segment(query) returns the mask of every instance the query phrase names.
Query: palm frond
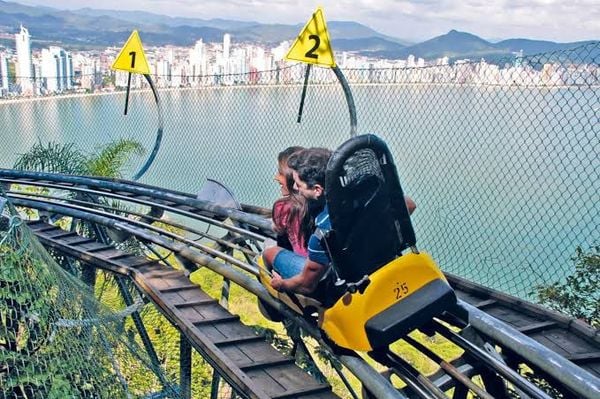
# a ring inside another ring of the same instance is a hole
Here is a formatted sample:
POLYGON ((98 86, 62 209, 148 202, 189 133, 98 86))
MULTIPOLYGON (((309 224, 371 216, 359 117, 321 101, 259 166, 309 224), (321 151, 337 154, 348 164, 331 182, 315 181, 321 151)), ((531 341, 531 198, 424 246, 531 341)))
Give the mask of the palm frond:
POLYGON ((117 178, 122 177, 121 171, 126 163, 130 160, 133 155, 141 156, 145 153, 145 149, 139 142, 128 139, 120 139, 120 140, 112 142, 101 148, 97 155, 92 155, 86 163, 86 167, 88 175, 97 176, 112 177, 117 178))
POLYGON ((14 165, 14 169, 25 170, 47 172, 71 174, 85 174, 86 170, 86 164, 88 161, 85 155, 75 148, 73 143, 66 144, 53 142, 50 142, 45 145, 40 142, 32 146, 28 152, 19 155, 14 165))

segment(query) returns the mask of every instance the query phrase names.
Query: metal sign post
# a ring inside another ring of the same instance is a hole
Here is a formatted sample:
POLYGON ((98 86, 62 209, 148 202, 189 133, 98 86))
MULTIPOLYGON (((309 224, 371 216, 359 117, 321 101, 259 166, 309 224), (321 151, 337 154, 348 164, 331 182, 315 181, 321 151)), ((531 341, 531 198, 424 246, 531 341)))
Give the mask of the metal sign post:
POLYGON ((290 48, 285 59, 303 62, 308 64, 306 70, 301 100, 297 122, 300 123, 305 99, 311 65, 314 65, 331 68, 342 86, 349 110, 350 118, 350 134, 353 138, 357 133, 357 124, 356 109, 351 90, 345 77, 337 65, 336 65, 326 24, 323 14, 323 10, 320 6, 313 14, 290 48))

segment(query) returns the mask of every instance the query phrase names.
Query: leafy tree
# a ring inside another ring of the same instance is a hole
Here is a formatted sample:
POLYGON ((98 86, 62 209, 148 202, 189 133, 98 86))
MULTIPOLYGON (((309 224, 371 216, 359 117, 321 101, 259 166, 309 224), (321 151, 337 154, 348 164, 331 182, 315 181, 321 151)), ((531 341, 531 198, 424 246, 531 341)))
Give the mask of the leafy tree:
POLYGON ((566 278, 564 283, 558 281, 550 284, 538 285, 535 289, 535 293, 541 303, 553 309, 585 321, 592 326, 597 328, 600 327, 600 246, 596 246, 586 253, 578 246, 576 250, 576 256, 572 259, 575 263, 575 272, 566 278))
POLYGON ((68 144, 55 143, 51 142, 44 146, 41 142, 36 144, 27 152, 19 156, 14 166, 15 169, 23 170, 40 171, 56 173, 77 174, 84 174, 87 158, 83 153, 76 149, 72 143, 68 144))
POLYGON ((144 155, 144 148, 139 142, 128 139, 121 139, 112 142, 102 147, 95 153, 87 155, 77 149, 73 143, 64 144, 62 143, 50 142, 45 145, 40 142, 36 144, 27 152, 19 156, 14 166, 14 169, 60 173, 122 178, 122 170, 132 155, 144 155))
POLYGON ((132 140, 122 139, 103 147, 99 153, 87 159, 85 166, 89 175, 109 177, 122 177, 122 171, 124 167, 131 155, 143 156, 144 152, 144 147, 139 143, 132 140))

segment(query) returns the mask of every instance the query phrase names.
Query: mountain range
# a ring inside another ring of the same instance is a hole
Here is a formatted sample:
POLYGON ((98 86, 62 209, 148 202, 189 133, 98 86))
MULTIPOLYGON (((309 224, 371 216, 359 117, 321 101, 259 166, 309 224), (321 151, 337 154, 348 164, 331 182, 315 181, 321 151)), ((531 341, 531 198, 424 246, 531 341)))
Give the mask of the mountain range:
MULTIPOLYGON (((267 45, 278 45, 281 41, 294 39, 302 28, 301 24, 290 25, 216 19, 207 20, 194 18, 171 17, 140 11, 119 11, 84 8, 70 11, 38 6, 34 7, 0 0, 0 32, 4 37, 0 43, 13 48, 9 34, 17 33, 20 23, 27 27, 32 38, 32 47, 44 47, 54 43, 70 49, 87 49, 120 45, 134 28, 139 30, 145 46, 161 45, 192 46, 200 37, 205 42, 221 42, 225 33, 230 33, 235 42, 249 42, 267 45)), ((382 34, 364 25, 349 21, 329 21, 328 26, 333 48, 337 51, 350 51, 375 58, 406 59, 410 54, 427 59, 434 59, 446 56, 451 59, 468 58, 475 59, 484 58, 491 61, 515 57, 513 53, 522 50, 524 55, 567 49, 583 45, 589 42, 558 43, 549 41, 522 39, 511 39, 493 43, 472 34, 454 30, 421 43, 414 43, 382 34)))

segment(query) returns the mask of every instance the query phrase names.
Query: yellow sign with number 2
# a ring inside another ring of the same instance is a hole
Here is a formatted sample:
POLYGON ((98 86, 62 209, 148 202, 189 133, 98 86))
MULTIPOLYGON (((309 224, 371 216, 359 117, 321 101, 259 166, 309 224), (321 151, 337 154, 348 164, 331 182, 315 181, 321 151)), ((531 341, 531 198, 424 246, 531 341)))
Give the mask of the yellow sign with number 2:
POLYGON ((288 60, 294 60, 326 67, 335 67, 336 65, 326 24, 323 14, 323 10, 320 6, 313 14, 311 18, 307 23, 291 47, 285 58, 288 60))

